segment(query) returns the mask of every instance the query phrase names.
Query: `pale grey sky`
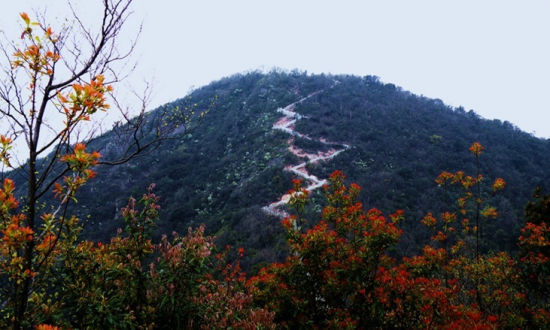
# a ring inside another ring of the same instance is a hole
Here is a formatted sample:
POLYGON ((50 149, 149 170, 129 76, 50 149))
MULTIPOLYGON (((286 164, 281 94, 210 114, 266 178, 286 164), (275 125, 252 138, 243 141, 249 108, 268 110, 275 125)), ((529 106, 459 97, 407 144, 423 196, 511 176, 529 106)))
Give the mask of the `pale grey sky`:
MULTIPOLYGON (((144 28, 137 51, 139 65, 132 79, 138 81, 154 78, 155 93, 151 106, 156 106, 184 96, 192 86, 199 87, 227 75, 250 70, 280 68, 306 70, 313 73, 342 73, 360 75, 375 74, 385 82, 391 82, 415 93, 443 100, 446 104, 473 109, 485 118, 506 120, 539 137, 550 138, 550 0, 505 1, 477 0, 445 1, 439 0, 363 1, 279 0, 275 1, 245 0, 148 1, 136 0, 134 4, 135 16, 126 28, 134 30, 139 20, 144 20, 144 28)), ((52 14, 61 15, 66 7, 66 0, 25 0, 11 1, 1 0, 0 28, 17 38, 18 11, 30 12, 45 5, 52 14)), ((85 15, 91 23, 96 17, 92 1, 73 1, 78 5, 86 3, 85 15)))

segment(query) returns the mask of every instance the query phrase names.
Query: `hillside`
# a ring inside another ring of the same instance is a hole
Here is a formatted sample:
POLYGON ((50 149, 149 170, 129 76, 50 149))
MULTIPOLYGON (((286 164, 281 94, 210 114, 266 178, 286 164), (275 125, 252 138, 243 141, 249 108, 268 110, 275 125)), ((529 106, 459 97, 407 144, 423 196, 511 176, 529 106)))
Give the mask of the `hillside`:
MULTIPOLYGON (((129 195, 140 196, 153 181, 163 206, 156 235, 174 231, 185 232, 187 227, 205 223, 208 232, 218 235, 217 245, 245 246, 249 265, 282 258, 286 253, 282 243, 284 234, 277 213, 265 211, 272 203, 276 203, 292 185, 291 179, 302 173, 316 177, 307 183, 321 187, 324 178, 335 169, 343 170, 349 182, 356 182, 364 188, 360 197, 367 208, 376 206, 387 214, 399 208, 405 210, 405 233, 398 248, 398 253, 415 253, 430 237, 418 221, 429 211, 439 213, 452 199, 450 193, 444 193, 433 181, 442 170, 473 172, 473 159, 467 149, 473 141, 479 141, 486 149, 481 159, 482 172, 491 180, 502 176, 508 184, 504 192, 493 201, 501 214, 486 231, 485 249, 501 248, 514 251, 519 229, 523 222, 523 208, 537 185, 544 186, 550 182, 550 141, 539 139, 521 131, 508 122, 485 120, 472 111, 448 107, 440 101, 411 94, 391 84, 383 84, 375 77, 308 75, 299 72, 262 74, 257 72, 228 77, 192 92, 188 97, 163 106, 152 112, 195 104, 198 109, 207 109, 214 99, 215 104, 196 128, 184 135, 176 135, 157 149, 122 166, 99 169, 99 176, 79 193, 79 203, 76 210, 83 218, 90 216, 83 233, 88 238, 107 239, 123 224, 119 214, 129 195), (319 159, 302 164, 314 155, 319 159), (292 113, 277 112, 284 107, 292 113)), ((319 213, 323 203, 322 188, 313 191, 308 213, 319 213)), ((101 153, 116 152, 106 136, 96 142, 101 153)))

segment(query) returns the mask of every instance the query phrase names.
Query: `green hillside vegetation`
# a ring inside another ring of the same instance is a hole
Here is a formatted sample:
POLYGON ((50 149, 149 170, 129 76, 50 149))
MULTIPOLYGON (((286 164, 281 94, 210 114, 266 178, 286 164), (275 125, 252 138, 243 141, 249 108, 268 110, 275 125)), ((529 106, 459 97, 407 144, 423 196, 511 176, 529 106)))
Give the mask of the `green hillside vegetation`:
MULTIPOLYGON (((154 182, 163 207, 154 237, 174 231, 183 232, 189 226, 206 224, 207 232, 216 235, 219 246, 227 244, 245 247, 249 253, 244 262, 245 268, 266 261, 280 260, 286 253, 279 219, 265 214, 261 208, 277 199, 291 187, 291 174, 283 170, 284 166, 298 163, 299 159, 287 151, 289 134, 271 129, 281 115, 275 111, 315 91, 325 90, 295 107, 297 112, 310 118, 296 122, 296 130, 314 137, 349 144, 351 148, 331 160, 309 167, 311 172, 324 179, 335 169, 342 169, 350 180, 363 186, 362 202, 367 206, 377 206, 385 213, 399 208, 404 209, 406 219, 402 225, 406 232, 394 253, 406 255, 417 252, 429 234, 419 221, 427 210, 437 214, 454 199, 456 192, 444 190, 433 184, 433 179, 443 170, 453 172, 461 169, 472 173, 473 167, 467 148, 474 141, 479 141, 487 150, 482 168, 489 181, 503 176, 508 184, 506 191, 491 202, 499 208, 499 218, 489 225, 483 235, 483 250, 500 249, 513 252, 517 249, 516 240, 523 222, 523 208, 535 187, 550 183, 550 142, 524 133, 509 123, 481 118, 472 111, 451 108, 439 101, 412 94, 390 84, 384 84, 374 77, 311 75, 301 72, 273 72, 266 74, 255 72, 231 76, 194 91, 187 97, 161 107, 151 113, 194 107, 199 111, 208 110, 200 124, 184 135, 176 134, 157 149, 122 166, 114 168, 100 168, 98 176, 79 192, 76 212, 84 218, 90 216, 83 233, 86 238, 105 240, 123 225, 119 212, 129 195, 139 195, 149 183, 154 182), (331 88, 335 79, 340 83, 331 88)), ((323 198, 320 191, 314 191, 308 215, 320 215, 323 198)), ((116 153, 116 146, 101 137, 92 146, 103 154, 116 153)), ((296 145, 306 150, 322 150, 328 146, 297 137, 296 145)))
MULTIPOLYGON (((118 167, 98 166, 101 159, 117 159, 124 152, 115 131, 68 148, 58 161, 69 168, 61 183, 53 184, 54 198, 67 206, 76 190, 78 202, 69 209, 47 209, 56 202, 41 199, 39 224, 32 229, 25 222, 25 197, 17 196, 26 184, 16 185, 19 168, 9 173, 0 186, 0 245, 1 295, 0 323, 2 327, 47 329, 74 328, 147 328, 151 329, 212 328, 408 328, 545 328, 549 323, 549 253, 548 200, 546 190, 549 143, 519 131, 510 124, 484 120, 473 113, 447 107, 440 102, 419 97, 379 82, 376 77, 318 76, 296 72, 251 73, 226 78, 193 92, 190 96, 155 110, 146 116, 140 140, 154 141, 160 119, 168 118, 167 126, 192 120, 192 126, 181 126, 159 145, 118 167), (314 159, 321 153, 337 155, 329 160, 312 162, 296 173, 310 181, 326 183, 323 188, 311 191, 284 168, 302 163, 304 151, 314 159), (29 266, 21 255, 31 243, 35 249, 29 266), (283 210, 270 207, 286 193, 289 201, 283 210), (21 294, 21 283, 30 282, 33 289, 21 294), (278 216, 288 211, 293 214, 281 220, 278 216)), ((1 135, 2 161, 9 162, 10 139, 1 135)), ((47 159, 37 163, 41 169, 47 159)))

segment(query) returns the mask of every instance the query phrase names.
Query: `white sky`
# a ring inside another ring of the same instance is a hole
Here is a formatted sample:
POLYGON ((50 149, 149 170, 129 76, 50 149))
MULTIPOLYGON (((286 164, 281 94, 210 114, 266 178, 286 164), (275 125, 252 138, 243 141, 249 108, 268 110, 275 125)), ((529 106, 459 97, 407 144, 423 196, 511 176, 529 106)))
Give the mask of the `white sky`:
MULTIPOLYGON (((151 107, 185 96, 192 86, 198 87, 230 74, 256 69, 284 68, 306 70, 313 73, 342 73, 360 75, 372 74, 414 93, 441 99, 447 104, 473 109, 485 118, 507 120, 524 130, 540 137, 550 138, 550 0, 505 1, 477 0, 445 1, 440 0, 364 1, 281 0, 273 1, 251 0, 198 0, 192 1, 134 0, 135 20, 128 23, 127 29, 134 30, 140 19, 144 21, 144 29, 137 52, 139 65, 132 80, 154 79, 155 92, 151 107)), ((50 13, 62 13, 67 6, 65 0, 23 0, 13 1, 1 0, 0 29, 18 38, 18 12, 47 7, 50 13)), ((98 18, 91 1, 75 0, 78 5, 86 4, 85 14, 90 22, 98 18)))

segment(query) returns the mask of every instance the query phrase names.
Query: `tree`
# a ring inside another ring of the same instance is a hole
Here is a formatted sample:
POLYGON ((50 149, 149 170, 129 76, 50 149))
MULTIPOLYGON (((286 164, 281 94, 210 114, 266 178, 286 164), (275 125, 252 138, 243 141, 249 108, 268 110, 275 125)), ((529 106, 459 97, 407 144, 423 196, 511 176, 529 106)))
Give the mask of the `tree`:
POLYGON ((530 201, 526 204, 525 211, 525 223, 521 231, 518 244, 520 248, 519 257, 521 271, 527 291, 530 295, 535 296, 538 301, 544 301, 548 302, 550 291, 550 228, 548 224, 550 223, 550 195, 543 195, 542 188, 537 187, 533 195, 534 201, 530 201))
POLYGON ((380 268, 387 267, 392 263, 385 250, 397 242, 401 232, 396 223, 403 219, 402 211, 398 211, 387 219, 377 208, 365 211, 358 197, 361 188, 354 183, 347 188, 344 184, 344 175, 339 171, 335 171, 330 177, 330 185, 325 187, 328 205, 324 208, 321 221, 303 233, 300 225, 305 221, 301 216, 307 196, 307 190, 303 189, 300 181, 295 180, 290 203, 296 210, 298 215, 286 218, 281 222, 286 231, 291 254, 284 263, 273 264, 260 270, 257 276, 250 279, 257 303, 275 312, 275 321, 288 328, 309 328, 313 327, 330 328, 362 328, 382 325, 381 307, 377 297, 380 268))
POLYGON ((550 195, 543 195, 543 191, 541 187, 537 187, 533 193, 533 197, 534 201, 529 201, 525 207, 525 215, 526 221, 531 223, 540 225, 544 222, 550 222, 550 195))
POLYGON ((76 201, 75 192, 96 174, 91 168, 96 165, 114 165, 126 162, 170 136, 179 124, 186 128, 193 113, 184 113, 175 109, 149 116, 146 112, 147 90, 140 97, 142 106, 134 118, 117 100, 113 93, 113 85, 121 81, 124 75, 119 64, 127 63, 135 45, 135 40, 125 49, 119 49, 119 37, 125 23, 131 14, 132 0, 104 0, 99 28, 88 28, 70 3, 74 24, 53 29, 44 16, 35 21, 25 13, 19 14, 24 24, 19 43, 4 41, 0 46, 4 59, 0 84, 0 118, 8 130, 0 135, 0 158, 3 164, 2 173, 4 180, 0 193, 2 210, 0 228, 3 234, 2 259, 2 281, 6 282, 1 293, 1 301, 10 311, 2 317, 11 320, 13 328, 25 327, 23 321, 29 309, 29 301, 37 292, 34 287, 40 283, 40 276, 64 232, 68 232, 73 221, 67 214, 67 207, 71 201, 76 201), (119 149, 114 159, 103 159, 98 152, 87 152, 85 142, 89 142, 100 127, 96 117, 101 112, 111 113, 111 103, 120 111, 122 121, 114 126, 111 136, 120 139, 116 144, 127 147, 119 149), (12 148, 15 140, 26 145, 26 159, 23 163, 13 157, 12 148), (53 189, 58 201, 48 210, 39 202, 53 189), (15 196, 13 179, 26 181, 20 187, 26 191, 19 201, 15 196), (171 115, 170 122, 165 120, 167 115, 171 115))
POLYGON ((482 189, 483 178, 479 170, 479 157, 483 148, 477 141, 470 149, 475 157, 477 172, 475 177, 466 175, 461 171, 454 173, 444 172, 434 180, 439 185, 458 185, 463 192, 457 199, 458 212, 445 212, 439 216, 429 213, 420 221, 435 232, 430 244, 425 246, 421 255, 396 260, 386 253, 398 240, 402 232, 396 224, 404 219, 403 212, 398 211, 386 218, 376 208, 366 211, 357 199, 360 189, 356 184, 344 185, 344 175, 339 171, 334 172, 326 189, 327 204, 322 213, 322 219, 310 229, 302 232, 301 225, 305 221, 301 216, 309 193, 302 188, 299 181, 295 181, 290 201, 297 214, 282 221, 290 249, 290 256, 282 263, 275 263, 261 269, 257 275, 249 280, 256 303, 275 313, 274 320, 284 328, 466 328, 485 329, 508 328, 547 328, 550 321, 548 290, 550 283, 548 254, 550 231, 544 221, 540 226, 529 222, 523 229, 519 241, 521 252, 519 258, 514 258, 503 252, 480 252, 478 230, 487 218, 497 218, 496 208, 486 205, 492 195, 506 186, 505 180, 498 178, 486 189, 482 189), (471 225, 468 218, 476 219, 471 225))

